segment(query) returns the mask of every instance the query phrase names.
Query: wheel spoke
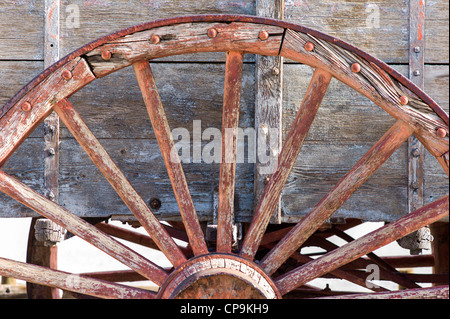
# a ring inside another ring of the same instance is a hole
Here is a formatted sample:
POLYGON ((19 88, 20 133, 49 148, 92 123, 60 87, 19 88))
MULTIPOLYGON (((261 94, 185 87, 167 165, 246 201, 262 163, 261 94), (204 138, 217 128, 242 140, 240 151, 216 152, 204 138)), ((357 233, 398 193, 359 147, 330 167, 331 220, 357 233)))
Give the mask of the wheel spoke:
POLYGON ((84 220, 76 216, 52 201, 37 193, 29 187, 18 181, 4 172, 0 170, 0 191, 1 191, 43 216, 51 220, 76 235, 90 243, 111 256, 157 284, 160 285, 164 282, 168 275, 164 270, 132 250, 112 238, 84 220))
POLYGON ((44 267, 24 263, 3 258, 0 258, 0 274, 33 283, 55 287, 74 292, 101 298, 116 299, 136 299, 140 298, 147 299, 155 299, 156 293, 146 290, 127 286, 90 278, 80 275, 54 270, 44 267))
POLYGON ((243 61, 243 53, 239 52, 227 52, 223 105, 222 128, 222 145, 219 186, 218 213, 217 240, 217 252, 230 253, 232 244, 232 232, 234 212, 235 174, 236 166, 237 136, 237 131, 239 123, 239 116, 241 89, 243 61))
MULTIPOLYGON (((117 226, 102 222, 95 225, 95 227, 99 229, 107 234, 117 238, 123 239, 140 245, 154 249, 159 250, 159 248, 149 236, 133 231, 122 228, 117 226)), ((188 248, 179 247, 182 252, 183 250, 184 256, 189 255, 193 252, 188 248)))
POLYGON ((299 110, 279 156, 277 169, 270 179, 259 202, 249 229, 243 243, 240 255, 253 260, 263 235, 281 195, 283 189, 290 172, 297 158, 304 141, 331 80, 331 75, 327 72, 320 69, 316 69, 313 76, 299 110))
POLYGON ((425 206, 413 212, 402 217, 396 221, 380 228, 339 248, 328 253, 306 264, 295 269, 276 280, 275 283, 281 294, 285 294, 290 291, 310 281, 344 265, 383 246, 404 236, 420 228, 430 224, 448 215, 449 211, 449 196, 447 195, 439 200, 425 206))
POLYGON ((336 296, 332 296, 317 298, 315 299, 449 299, 449 285, 445 286, 442 286, 427 288, 405 289, 405 290, 390 292, 383 292, 367 294, 368 293, 336 296))
POLYGON ((405 123, 401 121, 397 121, 383 136, 360 160, 341 180, 330 192, 325 195, 322 199, 261 261, 261 267, 268 273, 272 273, 308 238, 340 207, 344 204, 349 197, 396 151, 407 139, 412 133, 412 129, 405 123))
POLYGON ((204 254, 208 252, 202 229, 198 219, 182 166, 177 152, 173 152, 174 148, 174 142, 167 119, 156 85, 148 60, 143 60, 133 64, 133 68, 136 75, 151 122, 165 163, 172 186, 189 239, 190 244, 196 256, 204 254))
POLYGON ((84 122, 78 113, 72 106, 69 101, 65 99, 60 102, 55 106, 55 110, 58 114, 64 123, 108 181, 141 224, 146 230, 150 236, 165 255, 174 266, 180 266, 186 259, 174 241, 161 225, 150 209, 136 191, 115 163, 84 122))

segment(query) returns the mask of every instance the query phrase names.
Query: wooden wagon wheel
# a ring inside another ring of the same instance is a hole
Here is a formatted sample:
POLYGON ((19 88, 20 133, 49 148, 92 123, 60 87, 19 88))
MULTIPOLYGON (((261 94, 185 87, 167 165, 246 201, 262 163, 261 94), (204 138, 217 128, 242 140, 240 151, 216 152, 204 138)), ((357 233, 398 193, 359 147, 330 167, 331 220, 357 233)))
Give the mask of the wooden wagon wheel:
MULTIPOLYGON (((0 168, 16 149, 51 112, 55 111, 150 236, 152 240, 174 266, 171 270, 164 269, 112 238, 110 229, 94 226, 72 214, 63 207, 41 195, 12 176, 0 170, 0 190, 45 217, 60 225, 123 263, 160 287, 157 293, 90 277, 77 275, 19 262, 0 258, 0 274, 83 294, 106 298, 278 298, 318 277, 331 272, 338 272, 340 267, 387 244, 448 215, 448 195, 381 228, 280 275, 275 272, 286 260, 295 255, 298 249, 413 133, 449 174, 449 128, 448 115, 429 97, 409 81, 382 62, 349 44, 313 30, 280 21, 246 16, 184 16, 140 25, 112 34, 87 45, 67 56, 40 74, 27 85, 0 110, 0 168), (226 52, 226 63, 222 129, 237 128, 238 122, 243 56, 248 53, 272 56, 279 55, 310 66, 315 70, 301 106, 278 157, 278 167, 267 184, 239 251, 231 251, 236 152, 236 137, 233 141, 230 153, 221 152, 233 160, 223 161, 220 168, 217 246, 215 252, 208 249, 189 191, 181 164, 171 152, 174 142, 148 61, 155 58, 196 52, 226 52), (282 190, 330 81, 333 77, 354 89, 388 112, 397 121, 339 182, 304 218, 281 237, 262 258, 255 258, 282 190), (89 129, 67 97, 94 80, 127 66, 133 66, 167 169, 192 252, 190 256, 177 245, 171 235, 155 216, 89 129)), ((362 297, 448 297, 448 286, 393 292, 377 292, 362 297)))

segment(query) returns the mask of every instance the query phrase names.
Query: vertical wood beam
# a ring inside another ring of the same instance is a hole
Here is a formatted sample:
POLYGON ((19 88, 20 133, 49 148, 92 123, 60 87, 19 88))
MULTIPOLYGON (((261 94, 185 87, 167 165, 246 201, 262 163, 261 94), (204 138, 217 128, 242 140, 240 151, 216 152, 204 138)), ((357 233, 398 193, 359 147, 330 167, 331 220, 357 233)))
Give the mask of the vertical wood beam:
MULTIPOLYGON (((422 89, 424 88, 424 61, 425 43, 424 39, 425 35, 424 29, 425 17, 425 0, 410 0, 410 8, 409 15, 410 19, 409 44, 409 77, 412 82, 422 89)), ((408 204, 409 212, 415 211, 423 206, 423 169, 424 147, 415 136, 411 136, 408 141, 408 170, 409 174, 408 187, 408 204)))
MULTIPOLYGON (((255 124, 256 132, 256 158, 254 182, 254 208, 256 208, 271 174, 275 171, 277 159, 282 145, 282 96, 283 74, 283 58, 278 56, 258 56, 256 62, 255 124), (261 162, 260 154, 266 154, 266 150, 270 153, 264 162, 261 162), (265 149, 261 149, 259 141, 266 141, 265 149)), ((284 0, 256 0, 256 15, 260 17, 274 18, 282 20, 284 16, 284 0)), ((274 212, 271 223, 281 223, 281 206, 279 202, 274 212)))
MULTIPOLYGON (((59 184, 58 180, 59 174, 59 134, 60 128, 58 115, 54 112, 45 119, 44 124, 44 187, 47 197, 57 203, 59 194, 59 184)), ((59 49, 60 29, 60 0, 45 0, 44 7, 45 12, 44 17, 44 68, 47 68, 60 59, 59 49)), ((48 243, 36 240, 35 231, 36 219, 33 218, 30 228, 30 233, 28 243, 27 262, 55 269, 57 268, 57 246, 53 243, 48 243)), ((60 299, 59 289, 55 288, 43 286, 27 283, 27 292, 29 298, 60 299)), ((59 232, 64 233, 64 230, 59 226, 48 220, 46 227, 54 228, 55 232, 59 232)))

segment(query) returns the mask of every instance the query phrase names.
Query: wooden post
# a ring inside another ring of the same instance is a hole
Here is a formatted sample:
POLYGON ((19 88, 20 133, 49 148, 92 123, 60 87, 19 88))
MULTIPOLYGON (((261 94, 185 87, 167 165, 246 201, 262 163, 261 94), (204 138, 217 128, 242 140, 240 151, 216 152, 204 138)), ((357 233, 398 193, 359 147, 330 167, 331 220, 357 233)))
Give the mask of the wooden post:
MULTIPOLYGON (((424 88, 424 42, 425 1, 410 0, 410 18, 409 61, 409 77, 412 82, 422 89, 424 88)), ((415 136, 411 136, 408 141, 409 145, 408 150, 409 174, 408 189, 408 202, 409 212, 415 211, 423 206, 423 167, 424 147, 415 136)))
MULTIPOLYGON (((56 202, 58 201, 59 191, 58 193, 59 185, 58 181, 59 173, 59 130, 60 132, 59 118, 54 111, 44 120, 44 187, 48 198, 56 202)), ((37 233, 41 235, 52 234, 62 238, 64 231, 63 229, 49 220, 39 221, 34 217, 30 227, 27 256, 27 262, 56 269, 57 267, 57 247, 55 242, 50 238, 36 238, 35 226, 37 226, 37 233)), ((60 0, 45 0, 44 31, 44 68, 47 68, 59 60, 59 34, 60 12, 60 0)), ((59 289, 27 283, 27 293, 29 298, 35 299, 39 298, 52 299, 60 299, 59 289)))
MULTIPOLYGON (((283 57, 258 56, 256 62, 255 124, 256 132, 256 160, 254 182, 254 207, 256 207, 262 195, 268 180, 277 167, 270 167, 277 163, 277 159, 282 146, 282 93, 283 71, 283 57), (270 152, 265 162, 261 162, 260 154, 265 154, 267 150, 270 152), (266 141, 265 149, 260 149, 260 141, 266 141)), ((283 19, 284 13, 284 0, 256 0, 256 15, 260 17, 283 19)), ((275 210, 271 222, 274 223, 281 223, 281 205, 279 204, 275 210)))

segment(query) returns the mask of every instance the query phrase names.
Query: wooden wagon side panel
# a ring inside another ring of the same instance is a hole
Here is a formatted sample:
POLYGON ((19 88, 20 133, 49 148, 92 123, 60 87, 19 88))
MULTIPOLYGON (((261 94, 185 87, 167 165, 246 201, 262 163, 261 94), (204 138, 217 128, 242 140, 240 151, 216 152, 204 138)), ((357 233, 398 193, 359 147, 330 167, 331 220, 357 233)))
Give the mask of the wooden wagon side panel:
MULTIPOLYGON (((388 115, 356 92, 333 80, 296 164, 284 192, 282 222, 296 221, 329 190, 352 165, 348 157, 356 162, 394 122, 388 115), (320 163, 324 168, 321 172, 310 169, 320 163)), ((163 205, 156 213, 160 218, 179 219, 178 209, 137 84, 130 70, 123 70, 95 82, 71 97, 71 101, 86 120, 88 125, 146 201, 157 197, 163 205)), ((308 4, 304 1, 285 1, 285 20, 311 27, 346 40, 381 59, 404 75, 408 75, 408 3, 404 1, 379 1, 372 6, 365 1, 354 1, 343 4, 324 0, 308 4)), ((170 16, 206 13, 255 14, 255 1, 176 1, 125 1, 63 0, 61 7, 61 56, 100 36, 137 23, 170 16)), ((221 128, 222 88, 225 54, 198 53, 191 56, 160 58, 152 65, 171 128, 186 128, 192 141, 196 133, 194 126, 201 120, 200 135, 207 128, 221 128)), ((61 127, 60 204, 81 216, 131 215, 129 211, 65 128, 61 127)), ((357 217, 369 220, 393 220, 407 211, 407 149, 405 145, 351 199, 335 216, 357 217)), ((425 91, 448 111, 448 37, 441 36, 448 28, 448 2, 438 1, 427 4, 425 91)), ((2 90, 1 105, 42 68, 42 52, 28 56, 17 53, 15 48, 0 41, 1 52, 14 57, 19 61, 0 61, 2 90)), ((39 191, 43 174, 42 127, 39 127, 3 168, 39 191)), ((202 220, 212 219, 214 190, 218 183, 219 164, 201 165, 192 159, 183 165, 197 210, 202 220)), ((286 60, 283 79, 283 134, 288 131, 312 73, 312 69, 286 60)), ((239 220, 247 221, 251 218, 253 206, 253 164, 245 162, 237 165, 236 214, 239 220)), ((241 103, 240 128, 254 128, 255 58, 246 54, 241 103)), ((436 182, 442 175, 442 168, 431 155, 425 158, 425 204, 445 195, 447 184, 436 182)), ((32 216, 32 212, 0 193, 0 215, 9 217, 32 216)), ((32 29, 43 16, 36 7, 29 3, 29 17, 20 30, 32 29)), ((43 49, 42 35, 31 33, 23 44, 43 49)), ((2 2, 7 10, 15 13, 10 2, 2 2)), ((202 148, 211 141, 204 139, 202 148)))

